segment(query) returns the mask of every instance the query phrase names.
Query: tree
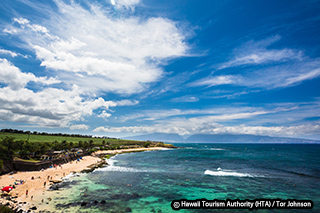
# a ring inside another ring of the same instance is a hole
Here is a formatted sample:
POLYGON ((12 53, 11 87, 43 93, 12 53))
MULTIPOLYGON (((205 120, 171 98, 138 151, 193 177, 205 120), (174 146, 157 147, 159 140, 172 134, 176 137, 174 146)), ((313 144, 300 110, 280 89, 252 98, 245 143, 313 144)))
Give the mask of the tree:
POLYGON ((151 145, 149 144, 151 143, 148 142, 144 143, 143 147, 144 146, 146 148, 147 148, 151 145))
POLYGON ((89 147, 92 148, 93 146, 93 140, 89 140, 89 147))
POLYGON ((83 145, 83 149, 84 147, 85 149, 89 147, 89 145, 87 141, 85 141, 83 145))
POLYGON ((69 142, 69 146, 68 149, 72 149, 74 145, 74 143, 73 142, 69 142))
POLYGON ((4 151, 6 150, 6 153, 2 153, 7 159, 11 160, 13 159, 15 143, 14 142, 14 138, 12 137, 8 137, 6 136, 2 141, 1 143, 4 148, 3 152, 4 151))
POLYGON ((0 171, 3 167, 3 160, 0 159, 0 171))
POLYGON ((78 147, 81 148, 83 147, 83 142, 81 141, 78 142, 78 147))

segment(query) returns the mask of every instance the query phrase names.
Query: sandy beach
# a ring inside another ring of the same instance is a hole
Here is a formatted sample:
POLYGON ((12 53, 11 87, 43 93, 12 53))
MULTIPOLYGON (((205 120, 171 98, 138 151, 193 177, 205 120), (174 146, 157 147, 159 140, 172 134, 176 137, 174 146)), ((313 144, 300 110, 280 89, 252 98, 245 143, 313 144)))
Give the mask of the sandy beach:
MULTIPOLYGON (((161 150, 166 149, 159 147, 152 147, 148 148, 137 148, 117 150, 109 150, 99 151, 95 152, 92 156, 85 156, 78 162, 75 160, 57 167, 53 168, 49 168, 42 171, 18 172, 14 174, 7 174, 0 176, 0 187, 11 185, 15 185, 15 187, 10 193, 12 197, 17 197, 15 200, 16 204, 11 203, 12 205, 17 206, 19 202, 22 209, 26 210, 33 206, 35 202, 41 200, 43 195, 44 191, 48 190, 50 186, 56 182, 62 181, 62 178, 72 173, 80 172, 91 166, 96 164, 101 163, 102 160, 97 156, 106 154, 116 154, 128 152, 137 152, 144 151, 161 150), (21 205, 22 202, 26 202, 27 204, 21 205), (24 181, 20 184, 20 180, 24 181)), ((5 204, 7 203, 6 197, 0 198, 0 203, 5 204)))

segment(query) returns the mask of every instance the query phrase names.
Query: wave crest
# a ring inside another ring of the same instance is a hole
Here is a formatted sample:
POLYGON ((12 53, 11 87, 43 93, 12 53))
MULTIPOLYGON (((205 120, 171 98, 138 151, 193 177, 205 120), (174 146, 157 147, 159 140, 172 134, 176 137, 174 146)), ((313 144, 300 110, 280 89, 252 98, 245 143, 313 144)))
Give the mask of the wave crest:
POLYGON ((207 170, 203 173, 206 175, 217 176, 227 176, 244 177, 258 177, 256 176, 251 174, 245 173, 241 173, 230 170, 223 170, 220 168, 218 168, 217 171, 207 170))

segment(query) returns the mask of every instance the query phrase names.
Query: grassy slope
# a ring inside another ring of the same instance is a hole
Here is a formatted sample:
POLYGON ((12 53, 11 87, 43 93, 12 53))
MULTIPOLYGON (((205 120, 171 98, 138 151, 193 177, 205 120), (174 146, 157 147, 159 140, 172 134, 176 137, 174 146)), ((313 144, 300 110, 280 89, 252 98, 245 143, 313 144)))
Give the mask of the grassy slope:
MULTIPOLYGON (((80 141, 86 141, 93 140, 94 144, 102 144, 103 139, 106 143, 108 142, 111 144, 119 144, 123 145, 128 144, 138 144, 145 143, 145 142, 129 140, 112 139, 92 138, 71 137, 60 136, 42 135, 36 135, 30 134, 29 141, 30 142, 52 142, 56 141, 61 142, 65 140, 68 142, 78 143, 80 141)), ((25 140, 25 142, 28 138, 28 134, 12 133, 10 133, 0 132, 0 140, 1 140, 7 136, 10 137, 14 137, 16 141, 17 140, 25 140)))

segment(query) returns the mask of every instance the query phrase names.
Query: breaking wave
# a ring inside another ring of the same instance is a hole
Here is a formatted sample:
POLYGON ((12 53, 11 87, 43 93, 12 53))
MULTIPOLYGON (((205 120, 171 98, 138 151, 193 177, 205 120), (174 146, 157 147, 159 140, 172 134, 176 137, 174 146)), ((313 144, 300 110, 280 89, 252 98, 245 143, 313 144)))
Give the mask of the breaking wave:
POLYGON ((205 175, 218 176, 226 176, 243 177, 258 177, 260 176, 250 174, 248 173, 242 173, 230 170, 223 170, 220 168, 219 167, 216 171, 208 170, 207 169, 204 173, 205 175))

